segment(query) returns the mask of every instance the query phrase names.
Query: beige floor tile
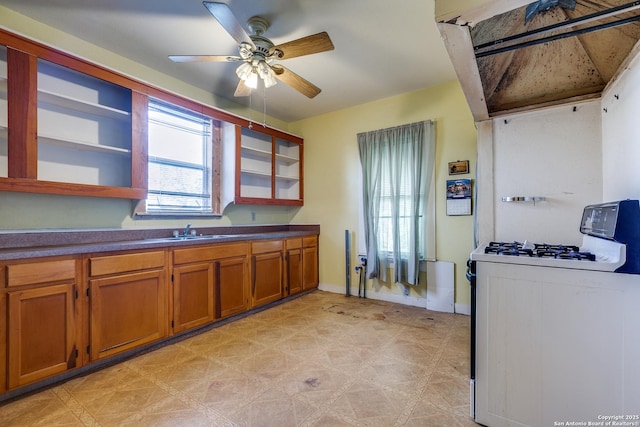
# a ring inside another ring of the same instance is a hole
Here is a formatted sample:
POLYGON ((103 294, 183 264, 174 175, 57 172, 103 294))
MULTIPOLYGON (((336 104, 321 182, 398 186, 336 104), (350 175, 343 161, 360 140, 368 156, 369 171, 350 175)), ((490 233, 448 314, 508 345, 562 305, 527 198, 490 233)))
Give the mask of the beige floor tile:
POLYGON ((62 385, 0 406, 1 426, 277 426, 475 426, 468 414, 469 334, 469 317, 383 302, 317 291, 224 324, 184 340, 91 374, 71 380, 62 385))

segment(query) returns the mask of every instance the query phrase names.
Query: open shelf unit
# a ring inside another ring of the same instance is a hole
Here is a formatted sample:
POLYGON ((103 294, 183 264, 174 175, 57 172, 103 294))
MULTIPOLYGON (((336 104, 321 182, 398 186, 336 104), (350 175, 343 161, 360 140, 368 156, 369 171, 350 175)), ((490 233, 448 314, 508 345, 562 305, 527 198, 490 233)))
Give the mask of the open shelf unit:
POLYGON ((8 120, 7 87, 7 70, 6 47, 0 45, 0 177, 8 177, 8 120))
POLYGON ((0 191, 130 199, 146 199, 148 188, 148 110, 150 98, 157 98, 204 114, 232 130, 229 150, 222 150, 223 167, 213 174, 213 188, 220 188, 227 200, 233 199, 237 203, 303 205, 302 180, 302 138, 266 126, 253 129, 251 122, 238 116, 180 96, 6 30, 0 28, 0 191), (227 182, 222 184, 220 175, 228 171, 227 182))
POLYGON ((38 87, 37 93, 38 105, 38 180, 122 187, 131 187, 131 91, 102 80, 44 60, 38 59, 38 87))
POLYGON ((300 149, 301 145, 281 138, 276 138, 275 143, 275 184, 276 198, 290 200, 295 200, 300 198, 300 149))
POLYGON ((269 204, 302 205, 302 156, 302 139, 282 133, 264 132, 238 127, 237 132, 237 168, 236 203, 257 204, 269 204))

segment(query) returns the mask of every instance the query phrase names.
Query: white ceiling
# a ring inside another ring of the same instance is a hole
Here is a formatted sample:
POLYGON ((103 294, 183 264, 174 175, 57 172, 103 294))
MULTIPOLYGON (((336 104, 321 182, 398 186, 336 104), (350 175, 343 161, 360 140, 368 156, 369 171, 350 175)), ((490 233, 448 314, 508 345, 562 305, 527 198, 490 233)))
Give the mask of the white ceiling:
MULTIPOLYGON (((227 0, 226 2, 243 25, 251 16, 260 15, 272 23, 266 34, 276 45, 323 31, 328 31, 336 50, 282 61, 283 65, 321 88, 322 92, 311 100, 281 82, 267 90, 267 115, 289 122, 454 80, 456 76, 435 24, 434 15, 434 0, 227 0)), ((198 0, 0 0, 0 5, 102 47, 227 99, 232 99, 238 81, 234 71, 238 63, 174 63, 166 58, 171 54, 194 54, 237 55, 237 44, 198 0)), ((249 98, 235 98, 236 102, 248 105, 249 98)), ((254 96, 253 103, 262 106, 261 97, 254 96)))

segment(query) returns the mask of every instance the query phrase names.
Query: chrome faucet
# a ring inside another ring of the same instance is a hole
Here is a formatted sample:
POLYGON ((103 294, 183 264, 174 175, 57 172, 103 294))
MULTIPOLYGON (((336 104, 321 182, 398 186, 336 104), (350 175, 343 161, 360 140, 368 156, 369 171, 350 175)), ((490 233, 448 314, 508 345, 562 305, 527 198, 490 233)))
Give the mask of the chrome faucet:
POLYGON ((189 231, 191 227, 191 224, 187 224, 183 232, 183 236, 187 236, 189 235, 189 231))

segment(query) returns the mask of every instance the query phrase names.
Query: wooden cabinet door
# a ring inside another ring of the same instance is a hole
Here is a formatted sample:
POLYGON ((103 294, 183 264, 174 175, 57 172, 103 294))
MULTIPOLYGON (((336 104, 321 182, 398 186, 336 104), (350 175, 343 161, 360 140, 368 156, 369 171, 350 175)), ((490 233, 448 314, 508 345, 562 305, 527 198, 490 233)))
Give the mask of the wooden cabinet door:
POLYGON ((287 276, 286 281, 287 295, 293 295, 303 290, 302 261, 302 249, 299 248, 287 250, 286 262, 287 276))
POLYGON ((144 272, 127 274, 89 280, 90 296, 90 352, 92 360, 96 360, 152 342, 167 336, 167 324, 168 324, 166 283, 164 269, 144 272))
POLYGON ((302 254, 303 262, 303 289, 305 290, 317 287, 319 283, 318 268, 318 251, 317 246, 303 248, 303 256, 302 254))
POLYGON ((240 256, 231 258, 215 261, 215 267, 216 289, 217 292, 216 299, 218 303, 217 312, 217 317, 221 318, 246 311, 249 307, 248 271, 247 260, 247 256, 240 256))
POLYGON ((214 320, 214 290, 213 263, 198 263, 200 264, 187 265, 174 267, 173 274, 174 322, 173 329, 175 333, 206 324, 214 320))
POLYGON ((252 272, 253 270, 252 283, 253 306, 257 306, 278 300, 283 297, 283 267, 282 252, 277 252, 252 255, 252 272))
POLYGON ((63 372, 76 366, 76 325, 75 302, 75 285, 71 283, 61 284, 8 292, 8 388, 19 387, 63 372))

